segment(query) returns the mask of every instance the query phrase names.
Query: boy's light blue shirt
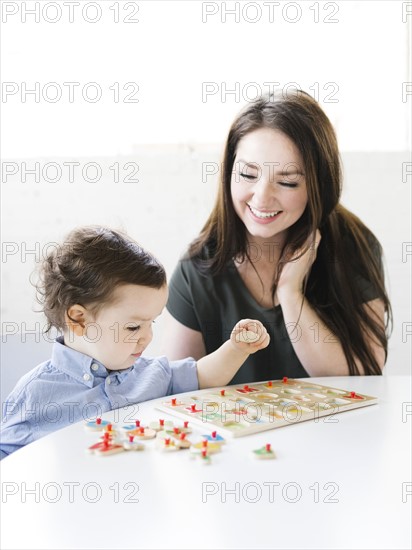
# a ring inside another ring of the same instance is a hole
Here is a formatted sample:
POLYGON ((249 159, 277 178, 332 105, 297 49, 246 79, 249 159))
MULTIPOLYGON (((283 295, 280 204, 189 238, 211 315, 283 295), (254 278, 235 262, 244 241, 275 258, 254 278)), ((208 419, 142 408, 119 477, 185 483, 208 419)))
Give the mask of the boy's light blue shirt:
POLYGON ((0 436, 0 459, 28 444, 56 430, 78 421, 93 418, 114 409, 164 396, 198 389, 198 382, 196 362, 193 358, 169 362, 166 357, 151 358, 139 357, 133 366, 122 371, 107 371, 103 365, 92 358, 64 345, 63 337, 59 337, 54 344, 51 359, 41 364, 22 377, 3 405, 3 415, 0 436))

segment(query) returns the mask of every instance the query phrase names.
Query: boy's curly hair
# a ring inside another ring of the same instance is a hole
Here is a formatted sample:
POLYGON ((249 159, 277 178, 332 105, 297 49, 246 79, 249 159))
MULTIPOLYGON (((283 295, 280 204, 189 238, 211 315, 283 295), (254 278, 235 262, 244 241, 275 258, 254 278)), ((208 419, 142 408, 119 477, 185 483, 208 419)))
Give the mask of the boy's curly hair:
POLYGON ((47 318, 46 333, 54 327, 62 331, 65 325, 65 315, 70 306, 78 304, 89 308, 94 315, 104 306, 109 303, 117 286, 124 284, 135 284, 159 289, 166 284, 166 271, 153 255, 146 251, 124 233, 100 226, 83 226, 75 229, 69 233, 63 244, 53 249, 42 262, 38 271, 39 278, 36 284, 37 300, 47 318))

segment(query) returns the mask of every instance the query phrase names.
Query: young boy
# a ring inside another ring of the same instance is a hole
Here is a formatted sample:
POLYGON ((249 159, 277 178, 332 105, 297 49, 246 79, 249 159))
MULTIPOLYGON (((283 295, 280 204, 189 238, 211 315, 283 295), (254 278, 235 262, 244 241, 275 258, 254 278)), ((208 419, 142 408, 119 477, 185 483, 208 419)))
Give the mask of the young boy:
POLYGON ((70 233, 63 245, 48 255, 41 265, 39 282, 37 286, 38 298, 48 321, 48 330, 55 326, 64 335, 56 339, 50 360, 41 364, 21 378, 3 406, 3 417, 0 435, 0 459, 49 433, 88 416, 86 411, 103 412, 167 395, 227 384, 250 354, 266 347, 270 343, 267 331, 259 321, 243 320, 236 325, 229 339, 219 349, 197 361, 191 358, 169 362, 166 357, 150 358, 140 357, 152 339, 152 323, 161 313, 166 303, 168 294, 165 269, 157 260, 126 235, 108 228, 91 226, 78 228, 70 233))

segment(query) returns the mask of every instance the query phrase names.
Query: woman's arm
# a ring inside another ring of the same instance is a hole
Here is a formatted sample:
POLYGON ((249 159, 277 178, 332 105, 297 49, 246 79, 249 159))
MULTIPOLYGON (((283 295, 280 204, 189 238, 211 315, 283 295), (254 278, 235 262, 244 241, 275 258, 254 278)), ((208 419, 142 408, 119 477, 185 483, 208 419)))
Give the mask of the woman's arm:
MULTIPOLYGON (((349 368, 340 342, 336 337, 323 323, 306 299, 303 299, 302 294, 282 296, 281 304, 283 315, 290 339, 295 352, 301 363, 310 376, 330 376, 349 375, 349 368), (298 320, 298 327, 294 326, 298 320)), ((364 305, 369 315, 374 315, 384 327, 384 305, 381 299, 375 299, 364 305)), ((367 340, 381 369, 384 367, 385 355, 384 349, 367 334, 367 340)), ((364 370, 360 362, 356 361, 360 374, 364 374, 364 370)))
MULTIPOLYGON (((304 280, 315 258, 321 237, 318 229, 313 239, 308 239, 309 249, 302 255, 296 254, 296 258, 285 265, 281 273, 277 290, 277 296, 281 306, 285 323, 293 348, 302 365, 310 376, 322 376, 349 375, 349 367, 340 341, 321 320, 302 293, 304 280)), ((384 327, 385 309, 383 301, 379 299, 374 299, 364 304, 367 314, 372 317, 384 327)), ((366 339, 382 371, 385 359, 385 350, 367 333, 366 339)), ((360 374, 366 374, 360 362, 356 360, 355 363, 359 370, 360 374)))
POLYGON ((205 356, 206 352, 205 346, 202 333, 185 326, 178 321, 165 309, 164 313, 165 323, 163 334, 162 353, 167 356, 169 360, 178 360, 188 357, 192 357, 197 360, 205 356))

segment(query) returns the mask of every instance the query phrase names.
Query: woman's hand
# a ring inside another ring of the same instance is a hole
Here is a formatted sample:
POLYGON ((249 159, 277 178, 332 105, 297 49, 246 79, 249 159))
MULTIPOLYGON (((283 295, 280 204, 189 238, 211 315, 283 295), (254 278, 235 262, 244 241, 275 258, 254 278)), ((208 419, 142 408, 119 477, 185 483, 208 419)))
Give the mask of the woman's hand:
POLYGON ((231 334, 230 340, 233 346, 238 350, 251 354, 267 347, 270 341, 270 337, 265 327, 260 321, 247 319, 243 319, 236 324, 231 334))
POLYGON ((280 304, 284 298, 296 295, 302 295, 304 282, 310 271, 312 265, 316 258, 318 248, 321 238, 321 233, 317 228, 315 235, 308 238, 304 247, 309 247, 302 256, 302 248, 296 251, 292 259, 283 266, 280 276, 277 288, 277 297, 280 304))

